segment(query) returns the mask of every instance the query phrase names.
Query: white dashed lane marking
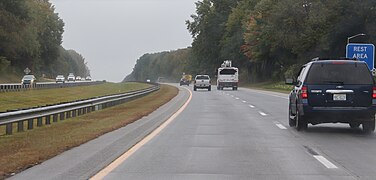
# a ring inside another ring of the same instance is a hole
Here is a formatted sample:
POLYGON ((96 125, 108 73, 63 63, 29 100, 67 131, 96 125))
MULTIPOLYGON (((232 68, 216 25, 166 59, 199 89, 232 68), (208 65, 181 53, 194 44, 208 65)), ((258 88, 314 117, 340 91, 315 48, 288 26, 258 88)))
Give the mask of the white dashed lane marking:
POLYGON ((320 155, 314 155, 313 157, 316 159, 326 167, 326 168, 331 169, 337 169, 338 167, 336 166, 324 157, 320 155))
POLYGON ((281 129, 288 129, 286 127, 279 123, 278 123, 275 125, 281 129))
POLYGON ((254 108, 256 107, 252 105, 248 105, 250 106, 249 107, 254 108))
POLYGON ((267 116, 267 114, 263 112, 259 111, 259 114, 263 116, 267 116))
POLYGON ((243 100, 242 102, 245 103, 247 102, 243 100))

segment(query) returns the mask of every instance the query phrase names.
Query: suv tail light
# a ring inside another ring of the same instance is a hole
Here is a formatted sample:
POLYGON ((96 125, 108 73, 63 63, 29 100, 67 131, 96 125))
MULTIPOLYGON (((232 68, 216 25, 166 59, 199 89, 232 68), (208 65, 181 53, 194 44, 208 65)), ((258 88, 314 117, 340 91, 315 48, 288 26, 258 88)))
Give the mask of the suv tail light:
MULTIPOLYGON (((307 99, 308 97, 308 90, 306 86, 303 86, 301 89, 301 95, 303 99, 307 99)), ((376 90, 374 87, 374 92, 376 92, 376 90)), ((376 94, 375 97, 376 99, 376 94)))
POLYGON ((372 98, 375 99, 376 99, 376 87, 373 87, 372 98))

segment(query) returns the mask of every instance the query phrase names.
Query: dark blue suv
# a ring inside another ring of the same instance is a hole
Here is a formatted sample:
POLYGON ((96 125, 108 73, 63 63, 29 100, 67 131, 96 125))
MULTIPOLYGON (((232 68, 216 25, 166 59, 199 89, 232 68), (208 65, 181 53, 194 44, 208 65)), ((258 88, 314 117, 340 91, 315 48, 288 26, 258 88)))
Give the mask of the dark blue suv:
POLYGON ((298 77, 294 79, 287 79, 286 84, 295 85, 289 96, 289 126, 296 127, 298 131, 306 129, 309 123, 313 125, 324 123, 348 123, 351 128, 358 128, 362 123, 363 131, 369 133, 375 130, 376 94, 376 87, 371 73, 366 63, 362 61, 345 59, 322 59, 316 58, 301 67, 298 77))

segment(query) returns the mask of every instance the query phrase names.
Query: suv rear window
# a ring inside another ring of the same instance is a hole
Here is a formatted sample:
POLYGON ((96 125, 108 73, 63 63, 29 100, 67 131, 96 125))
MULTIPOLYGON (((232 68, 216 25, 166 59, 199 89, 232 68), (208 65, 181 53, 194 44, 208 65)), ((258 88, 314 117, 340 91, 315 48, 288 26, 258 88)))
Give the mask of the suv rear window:
POLYGON ((208 76, 200 75, 202 76, 197 76, 196 79, 209 79, 209 76, 208 76))
POLYGON ((367 66, 363 63, 314 63, 311 67, 306 80, 306 84, 373 84, 373 80, 371 76, 367 66))

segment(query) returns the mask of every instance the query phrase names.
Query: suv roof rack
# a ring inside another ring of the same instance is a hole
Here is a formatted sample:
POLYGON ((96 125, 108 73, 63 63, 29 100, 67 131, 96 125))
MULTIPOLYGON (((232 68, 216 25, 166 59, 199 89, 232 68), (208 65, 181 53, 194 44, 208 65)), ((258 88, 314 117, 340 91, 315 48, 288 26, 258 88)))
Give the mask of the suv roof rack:
POLYGON ((326 58, 328 57, 324 58, 316 57, 311 60, 312 61, 330 60, 351 60, 360 61, 358 59, 354 58, 341 57, 337 58, 339 57, 335 58, 326 58))

